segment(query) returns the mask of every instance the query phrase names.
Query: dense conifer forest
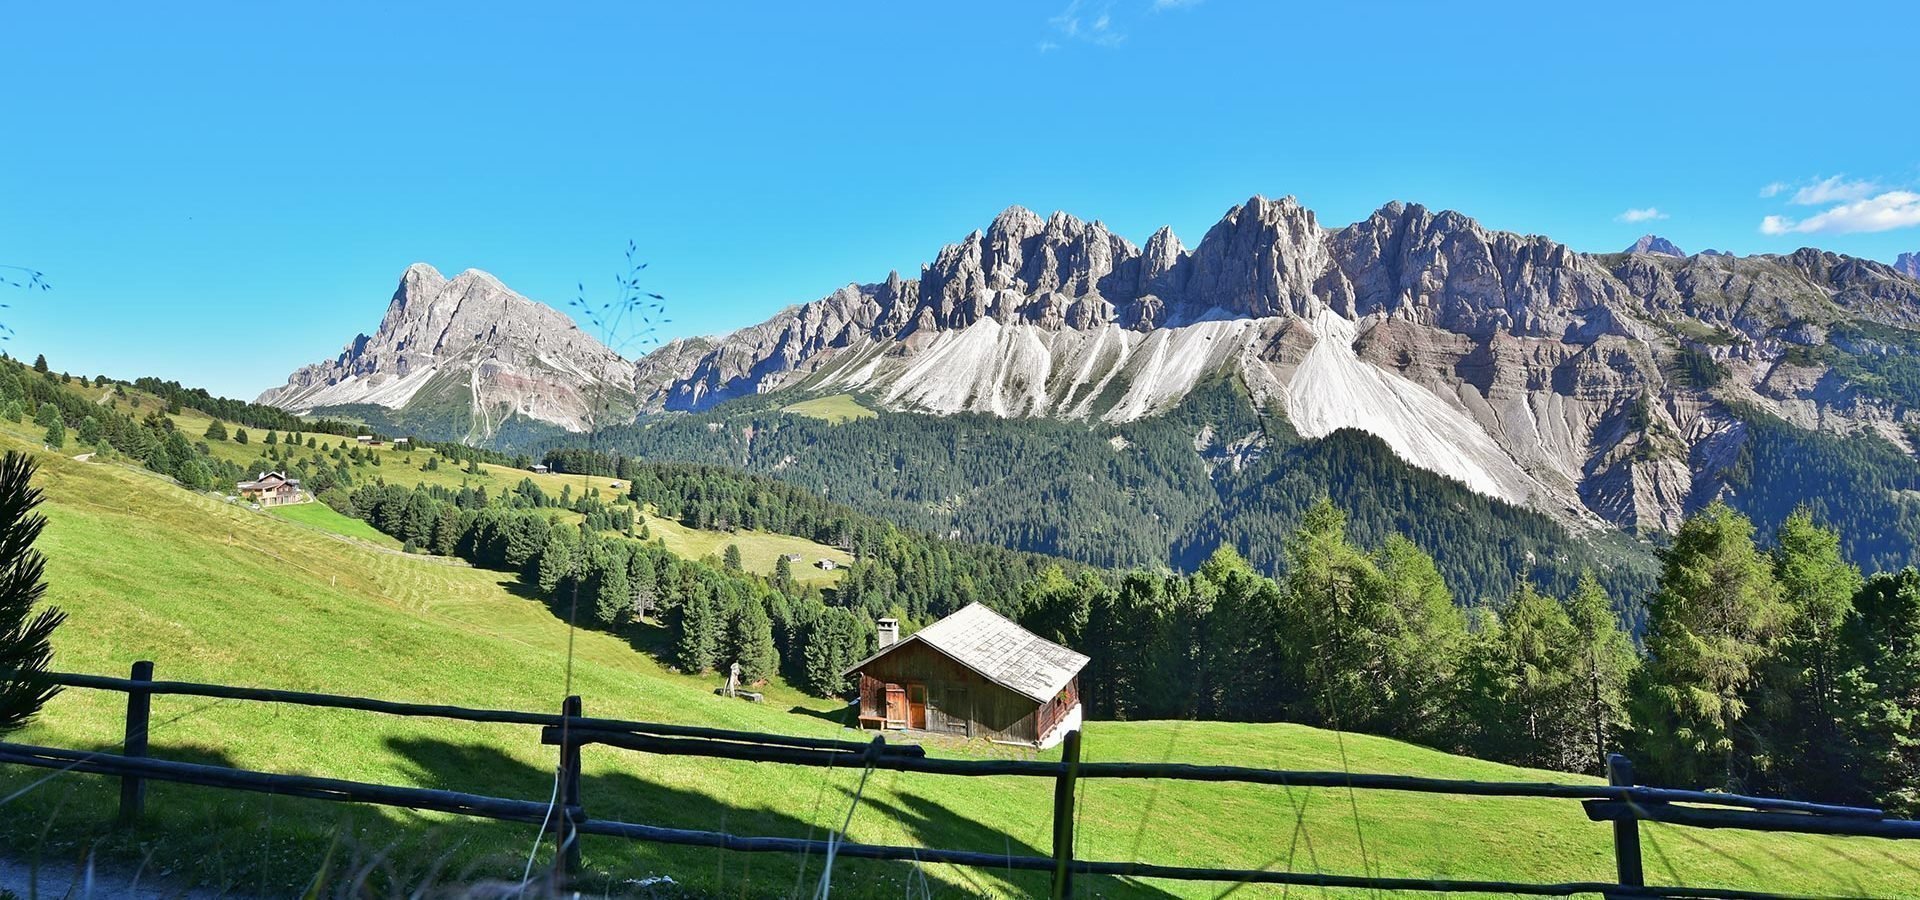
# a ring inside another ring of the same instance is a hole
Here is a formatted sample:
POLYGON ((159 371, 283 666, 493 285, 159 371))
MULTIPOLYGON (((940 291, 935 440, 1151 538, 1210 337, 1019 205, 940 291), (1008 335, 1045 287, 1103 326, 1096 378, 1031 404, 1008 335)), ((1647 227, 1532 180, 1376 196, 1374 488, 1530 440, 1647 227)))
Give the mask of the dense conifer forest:
POLYGON ((1304 441, 1278 416, 1262 416, 1236 382, 1221 381, 1196 392, 1170 413, 1117 426, 971 415, 939 417, 893 413, 837 424, 784 413, 764 397, 737 401, 698 415, 661 417, 602 432, 596 445, 643 458, 722 463, 786 481, 874 516, 928 532, 1082 561, 1106 568, 1165 567, 1191 570, 1218 546, 1232 546, 1268 575, 1282 571, 1281 542, 1315 500, 1330 495, 1351 511, 1357 533, 1370 541, 1400 532, 1433 556, 1448 580, 1466 599, 1501 598, 1522 577, 1564 592, 1589 570, 1618 598, 1642 595, 1653 572, 1652 546, 1624 536, 1574 536, 1549 516, 1488 499, 1449 479, 1412 467, 1372 436, 1346 430, 1319 441, 1304 441))

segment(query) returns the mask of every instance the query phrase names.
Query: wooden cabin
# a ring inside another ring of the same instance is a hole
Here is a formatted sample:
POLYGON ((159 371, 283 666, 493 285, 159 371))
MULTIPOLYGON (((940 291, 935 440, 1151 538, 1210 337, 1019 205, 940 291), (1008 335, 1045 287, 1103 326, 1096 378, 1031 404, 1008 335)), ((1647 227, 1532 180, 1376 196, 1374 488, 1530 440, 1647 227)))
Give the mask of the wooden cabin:
POLYGON ((1049 748, 1078 726, 1082 715, 1076 677, 1089 661, 1086 656, 1035 635, 976 602, 900 641, 896 621, 881 620, 881 648, 875 655, 849 668, 845 674, 859 676, 859 721, 862 728, 923 731, 1049 748))
POLYGON ((255 479, 237 483, 238 494, 249 501, 265 506, 274 506, 300 502, 303 498, 299 480, 289 478, 282 472, 264 472, 257 475, 255 479))

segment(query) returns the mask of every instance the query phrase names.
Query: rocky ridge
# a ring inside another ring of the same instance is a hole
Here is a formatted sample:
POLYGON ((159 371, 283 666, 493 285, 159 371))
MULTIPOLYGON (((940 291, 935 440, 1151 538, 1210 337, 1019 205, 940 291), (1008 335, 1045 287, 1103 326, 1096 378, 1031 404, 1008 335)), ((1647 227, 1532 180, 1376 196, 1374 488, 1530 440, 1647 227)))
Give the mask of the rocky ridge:
POLYGON ((1802 424, 1839 432, 1873 431, 1905 447, 1909 414, 1793 370, 1784 349, 1820 338, 1833 322, 1862 319, 1903 327, 1920 324, 1920 283, 1883 264, 1812 249, 1760 257, 1685 256, 1657 237, 1640 253, 1585 255, 1543 236, 1491 231, 1459 213, 1394 202, 1344 228, 1328 229, 1294 199, 1255 197, 1230 209, 1191 250, 1164 227, 1139 247, 1097 222, 1014 207, 936 255, 917 277, 849 285, 721 339, 666 348, 640 361, 636 387, 643 409, 696 411, 733 397, 780 390, 860 393, 892 409, 939 414, 969 412, 1121 422, 1166 411, 1206 379, 1228 374, 1244 382, 1257 401, 1311 438, 1348 426, 1378 435, 1405 459, 1495 496, 1577 521, 1662 530, 1719 489, 1713 475, 1738 452, 1742 428, 1726 401, 1739 400, 1802 424), (1729 375, 1723 384, 1696 386, 1676 373, 1679 354, 1703 354, 1729 375))

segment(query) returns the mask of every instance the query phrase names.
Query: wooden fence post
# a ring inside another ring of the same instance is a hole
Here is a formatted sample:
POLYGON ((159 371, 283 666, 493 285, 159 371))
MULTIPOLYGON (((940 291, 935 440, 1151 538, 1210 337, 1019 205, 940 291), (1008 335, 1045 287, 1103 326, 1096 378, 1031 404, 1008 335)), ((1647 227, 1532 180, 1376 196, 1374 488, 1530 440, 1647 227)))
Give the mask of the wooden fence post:
MULTIPOLYGON (((577 817, 583 815, 580 792, 580 744, 573 733, 574 723, 563 721, 561 728, 558 799, 559 805, 556 831, 557 841, 556 863, 562 884, 571 883, 579 874, 581 863, 577 817)), ((574 694, 563 701, 562 716, 576 719, 582 716, 582 701, 580 696, 574 694)))
POLYGON ((1055 864, 1050 896, 1055 900, 1066 900, 1071 894, 1074 841, 1075 789, 1079 766, 1081 732, 1076 729, 1066 733, 1062 746, 1061 772, 1056 781, 1053 814, 1053 856, 1055 864))
MULTIPOLYGON (((1618 884, 1623 886, 1640 887, 1645 885, 1643 871, 1638 818, 1615 819, 1613 825, 1618 884)), ((1632 762, 1622 754, 1615 753, 1607 756, 1608 784, 1615 786, 1634 786, 1634 772, 1632 762)), ((1629 801, 1630 807, 1637 805, 1629 801)))
MULTIPOLYGON (((122 753, 128 757, 144 757, 148 756, 151 701, 151 692, 136 688, 128 690, 122 753)), ((145 780, 137 776, 122 776, 118 821, 121 826, 133 826, 143 814, 146 787, 145 780)), ((154 663, 145 659, 132 663, 130 679, 135 682, 149 682, 153 681, 154 663)))

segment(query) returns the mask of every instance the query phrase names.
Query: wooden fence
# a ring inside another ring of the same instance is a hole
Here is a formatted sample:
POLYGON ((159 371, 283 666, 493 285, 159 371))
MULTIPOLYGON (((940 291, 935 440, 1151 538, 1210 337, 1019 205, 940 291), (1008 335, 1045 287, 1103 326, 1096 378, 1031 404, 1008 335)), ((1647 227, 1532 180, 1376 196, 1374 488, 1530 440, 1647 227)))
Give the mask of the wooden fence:
POLYGON ((0 743, 0 763, 119 777, 121 788, 119 822, 130 825, 143 815, 146 782, 161 781, 331 801, 366 803, 538 824, 556 835, 555 876, 568 880, 579 872, 582 834, 741 852, 798 853, 1051 873, 1051 897, 1070 897, 1076 875, 1397 891, 1506 893, 1519 895, 1780 900, 1789 895, 1727 888, 1646 885, 1641 862, 1639 821, 1698 827, 1905 839, 1920 838, 1920 821, 1890 819, 1877 809, 1636 785, 1627 759, 1613 756, 1607 785, 1478 781, 1324 771, 1294 771, 1168 763, 1081 762, 1079 732, 1066 735, 1061 761, 952 759, 927 756, 920 746, 765 734, 712 728, 586 717, 579 696, 566 698, 558 714, 397 702, 326 694, 154 680, 152 662, 134 663, 130 678, 58 673, 53 680, 68 687, 122 692, 128 696, 122 754, 0 743), (1093 861, 1074 858, 1075 786, 1080 779, 1155 779, 1581 801, 1590 820, 1612 823, 1618 879, 1611 882, 1528 883, 1172 866, 1133 861, 1093 861), (730 834, 589 818, 580 791, 580 751, 590 744, 641 752, 818 767, 878 769, 953 776, 1045 778, 1054 781, 1052 856, 1017 856, 999 853, 730 834), (558 792, 552 803, 162 760, 147 756, 151 698, 157 694, 233 699, 475 722, 538 726, 541 742, 558 750, 558 792))

